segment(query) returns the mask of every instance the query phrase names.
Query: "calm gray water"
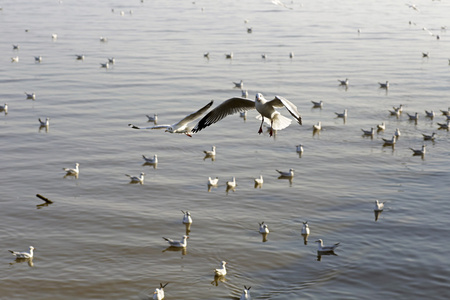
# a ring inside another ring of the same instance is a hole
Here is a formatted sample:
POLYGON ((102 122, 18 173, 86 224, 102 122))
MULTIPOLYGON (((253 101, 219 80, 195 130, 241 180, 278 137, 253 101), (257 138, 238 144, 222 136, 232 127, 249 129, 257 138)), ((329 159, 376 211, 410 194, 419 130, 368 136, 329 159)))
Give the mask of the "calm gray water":
POLYGON ((1 222, 0 299, 149 299, 158 285, 167 282, 166 299, 239 299, 243 286, 251 286, 252 299, 445 299, 448 295, 450 271, 448 231, 449 223, 449 133, 437 127, 446 120, 439 111, 450 106, 450 30, 440 29, 449 25, 450 4, 446 1, 416 0, 417 12, 400 1, 316 1, 287 3, 291 10, 266 1, 138 1, 33 1, 9 0, 0 2, 0 104, 9 103, 8 114, 0 112, 1 166, 0 218, 1 222), (129 129, 128 123, 150 127, 145 114, 158 113, 159 124, 172 124, 214 99, 216 104, 242 93, 231 84, 242 79, 251 99, 259 91, 269 99, 278 94, 294 102, 303 116, 303 127, 293 123, 274 138, 257 134, 259 123, 253 110, 245 121, 235 114, 191 137, 159 131, 129 129), (190 210, 193 219, 186 251, 169 251, 163 236, 180 239, 186 231, 180 210, 190 210), (320 238, 327 244, 341 242, 335 256, 318 256, 315 241, 320 238), (16 262, 8 250, 26 251, 31 244, 36 248, 32 264, 16 262), (228 274, 216 287, 212 270, 227 260, 228 274), (373 139, 362 136, 361 128, 369 129, 384 121, 387 129, 374 135, 373 139), (383 147, 382 138, 390 138, 397 127, 403 132, 395 147, 383 147), (80 178, 64 177, 63 167, 71 167, 80 162, 80 178), (293 181, 278 178, 275 169, 296 169, 293 181), (124 173, 135 175, 146 172, 145 184, 130 184, 124 173), (384 211, 375 222, 373 206, 374 200, 387 201, 384 211), (300 233, 302 222, 307 220, 312 231, 306 246, 300 233), (271 231, 265 243, 257 230, 259 221, 268 224, 271 231), (159 155, 158 167, 143 165, 142 155, 159 155), (215 160, 204 159, 203 151, 214 145, 218 148, 215 160), (390 116, 388 110, 403 103, 405 112, 398 118, 390 116), (409 147, 417 149, 426 143, 427 152, 424 158, 413 156, 409 147), (220 177, 219 186, 208 192, 207 177, 220 177), (225 182, 236 176, 237 190, 226 193, 225 182), (265 179, 262 189, 255 189, 252 180, 262 174, 265 179), (38 118, 51 117, 48 130, 39 128, 38 118), (55 203, 44 207, 35 194, 45 195, 55 203), (349 115, 345 122, 334 115, 347 107, 349 115), (435 142, 423 141, 422 134, 438 133, 435 142), (313 136, 312 125, 322 121, 323 131, 313 136), (117 60, 109 69, 99 68, 111 56, 117 60), (409 121, 406 113, 420 113, 418 123, 409 121), (312 109, 311 100, 325 102, 323 109, 312 109), (338 79, 350 78, 348 89, 338 86, 338 79), (437 111, 435 119, 425 118, 424 109, 437 111), (378 82, 390 81, 389 91, 378 88, 378 82), (36 92, 36 100, 27 100, 23 92, 36 92), (305 151, 300 158, 295 146, 302 143, 305 151), (42 63, 35 63, 33 56, 42 55, 42 63), (85 54, 84 61, 76 60, 75 54, 85 54), (13 56, 19 56, 19 63, 10 62, 13 56), (224 59, 232 51, 234 60, 224 59), (422 52, 429 52, 429 58, 422 58, 422 52), (430 35, 423 26, 441 38, 430 35), (108 42, 99 42, 102 35, 108 42))

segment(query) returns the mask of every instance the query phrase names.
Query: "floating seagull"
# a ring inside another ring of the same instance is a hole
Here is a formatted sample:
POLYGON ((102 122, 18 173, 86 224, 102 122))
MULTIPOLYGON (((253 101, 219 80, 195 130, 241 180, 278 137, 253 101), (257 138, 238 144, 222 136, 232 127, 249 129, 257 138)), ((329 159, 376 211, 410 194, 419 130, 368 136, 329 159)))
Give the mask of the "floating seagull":
POLYGON ((228 53, 230 54, 225 54, 226 59, 233 59, 233 52, 228 53))
POLYGON ((407 114, 409 118, 409 120, 413 120, 417 121, 419 117, 419 115, 416 111, 415 115, 410 115, 408 112, 407 114))
POLYGON ((433 140, 433 142, 436 137, 436 133, 434 132, 430 135, 423 134, 422 133, 424 140, 431 140, 433 140))
POLYGON ((263 132, 262 127, 265 118, 269 119, 271 127, 270 130, 270 136, 273 136, 273 130, 281 130, 289 126, 291 120, 283 116, 277 111, 276 112, 275 107, 285 107, 293 117, 297 120, 300 125, 302 124, 302 120, 296 106, 288 100, 277 95, 272 101, 267 101, 261 93, 256 93, 256 101, 243 98, 232 98, 225 101, 207 114, 206 116, 201 119, 193 130, 193 132, 197 132, 221 120, 231 114, 252 109, 256 109, 261 115, 262 121, 258 133, 260 134, 263 132))
POLYGON ((243 80, 240 80, 240 82, 233 82, 235 86, 235 88, 238 88, 243 89, 243 84, 244 86, 243 80))
POLYGON ((26 94, 26 99, 30 99, 35 100, 36 98, 36 94, 34 92, 30 94, 31 93, 28 93, 24 92, 25 96, 26 94))
POLYGON ((437 124, 439 127, 439 129, 449 130, 450 119, 449 121, 448 119, 446 123, 437 123, 437 124))
POLYGON ((108 39, 104 37, 101 37, 99 38, 101 42, 107 42, 108 40, 108 39))
POLYGON ((125 174, 125 176, 129 177, 131 181, 129 182, 134 183, 138 183, 143 184, 144 182, 144 177, 145 173, 143 172, 141 172, 139 176, 132 176, 128 174, 125 174))
POLYGON ((240 300, 251 300, 251 296, 249 292, 249 290, 252 288, 250 287, 247 288, 245 285, 244 288, 244 289, 242 294, 240 298, 240 300))
POLYGON ((316 123, 318 124, 313 125, 313 130, 316 131, 320 131, 322 129, 321 122, 316 123))
POLYGON ((433 110, 429 111, 425 110, 426 116, 426 117, 430 118, 434 118, 435 116, 435 112, 433 110))
POLYGON ((306 221, 304 222, 303 223, 303 224, 301 232, 302 235, 309 235, 310 233, 310 229, 308 223, 307 225, 307 221, 306 221))
POLYGON ((209 59, 209 52, 207 52, 203 54, 204 57, 208 59, 209 59))
POLYGON ((339 118, 346 118, 347 116, 347 114, 348 110, 346 109, 344 109, 343 113, 339 113, 335 112, 336 116, 339 118))
POLYGON ((53 33, 51 37, 53 38, 51 39, 55 39, 54 40, 58 38, 58 35, 55 33, 53 33))
POLYGON ((388 89, 389 87, 389 81, 386 81, 386 83, 383 83, 379 82, 380 88, 388 89))
POLYGON ((425 58, 429 58, 429 53, 428 52, 426 53, 422 52, 422 57, 425 58))
POLYGON ((154 158, 147 157, 144 155, 142 155, 143 159, 144 159, 145 163, 150 164, 156 164, 158 163, 158 159, 156 154, 152 157, 154 158))
MULTIPOLYGON (((450 108, 449 106, 448 110, 444 111, 446 110, 439 110, 441 111, 443 115, 448 116, 450 115, 450 108)), ((450 58, 449 60, 449 65, 450 63, 450 58)))
POLYGON ((213 180, 210 176, 208 179, 208 186, 217 186, 218 184, 219 178, 217 177, 214 179, 213 180))
POLYGON ((302 144, 298 144, 300 145, 296 145, 296 152, 299 153, 303 153, 304 151, 302 144))
POLYGON ((322 239, 318 239, 320 240, 314 241, 318 243, 318 251, 321 252, 331 252, 335 250, 339 245, 341 243, 337 243, 331 246, 324 246, 323 243, 322 239))
POLYGON ((14 45, 13 43, 12 47, 13 45, 13 50, 19 50, 19 45, 14 45))
POLYGON ((83 55, 75 55, 77 60, 84 60, 85 56, 83 55))
POLYGON ((400 132, 399 128, 396 128, 395 133, 394 131, 394 136, 397 138, 401 136, 401 132, 400 132))
POLYGON ((291 168, 290 170, 286 172, 286 171, 275 170, 281 175, 279 176, 286 177, 294 177, 294 169, 291 168))
POLYGON ((374 211, 379 212, 383 211, 384 207, 384 203, 386 202, 379 202, 379 200, 375 200, 375 202, 374 211))
POLYGON ((426 151, 426 145, 422 145, 422 148, 417 150, 418 149, 409 148, 413 151, 413 155, 417 156, 421 156, 425 155, 426 151))
POLYGON ((113 64, 115 64, 115 59, 113 56, 112 58, 108 58, 108 63, 113 64))
POLYGON ((189 237, 185 235, 184 235, 181 241, 175 241, 169 238, 162 237, 168 242, 171 247, 184 248, 187 246, 187 240, 189 237))
POLYGON ((101 68, 105 68, 108 69, 109 67, 109 63, 107 62, 105 63, 100 63, 101 68))
POLYGON ((184 224, 192 224, 192 220, 191 215, 189 211, 184 212, 183 210, 180 211, 184 214, 182 222, 184 224))
POLYGON ((19 57, 17 56, 13 57, 11 57, 11 62, 19 62, 19 57))
POLYGON ((349 85, 349 81, 347 77, 345 80, 339 80, 338 78, 338 80, 340 83, 340 85, 348 86, 349 85))
POLYGON ((248 91, 246 90, 242 90, 241 92, 241 96, 244 98, 248 98, 248 91))
POLYGON ((289 55, 289 56, 291 59, 294 58, 294 52, 290 52, 289 55))
POLYGON ((32 246, 30 246, 29 249, 30 249, 29 252, 18 252, 10 250, 7 251, 11 252, 16 258, 33 258, 33 250, 36 249, 32 246))
POLYGON ((395 145, 396 141, 396 137, 397 136, 393 135, 392 139, 389 140, 389 139, 382 138, 383 142, 384 140, 384 145, 387 146, 391 146, 395 145))
POLYGON ((66 175, 73 175, 78 176, 79 174, 79 163, 76 163, 75 166, 75 168, 63 168, 63 169, 66 173, 66 175))
POLYGON ((206 150, 202 151, 204 152, 206 156, 215 156, 216 154, 216 146, 212 146, 212 150, 206 150))
POLYGON ((265 225, 263 221, 262 223, 259 223, 260 227, 259 228, 259 233, 266 234, 270 233, 269 232, 269 229, 266 223, 265 225))
POLYGON ((164 286, 162 283, 160 283, 160 287, 155 289, 153 296, 153 299, 156 300, 163 300, 165 296, 164 292, 164 288, 169 284, 167 282, 164 286))
POLYGON ((42 56, 35 56, 34 59, 35 57, 35 62, 41 62, 42 60, 42 56))
POLYGON ((262 59, 267 59, 267 55, 265 53, 261 55, 262 57, 262 59))
POLYGON ((377 130, 381 130, 379 131, 384 130, 386 129, 386 127, 385 122, 382 122, 382 124, 378 124, 377 126, 377 130))
POLYGON ((264 181, 263 182, 263 177, 261 174, 259 178, 256 178, 254 179, 255 187, 262 186, 264 181))
POLYGON ((401 113, 403 110, 403 105, 401 104, 397 107, 393 106, 393 108, 395 111, 399 111, 401 113))
POLYGON ((158 115, 155 113, 153 117, 148 115, 146 115, 148 119, 148 122, 154 122, 156 124, 158 120, 158 115))
POLYGON ((373 136, 375 132, 373 127, 372 126, 371 130, 367 130, 361 129, 363 131, 363 135, 369 136, 373 136))
POLYGON ((312 101, 311 102, 313 103, 313 107, 316 108, 323 108, 323 101, 318 102, 312 101))
POLYGON ((0 107, 0 112, 1 112, 3 111, 6 115, 8 112, 8 104, 6 103, 2 106, 1 104, 0 107))
POLYGON ((247 33, 252 33, 252 28, 250 27, 248 28, 247 29, 247 33))
POLYGON ((399 117, 401 113, 401 111, 397 110, 391 111, 390 109, 389 111, 391 115, 395 115, 395 116, 399 117))
POLYGON ((138 127, 134 125, 130 124, 127 125, 131 127, 131 128, 136 129, 165 129, 165 132, 174 133, 183 133, 190 137, 192 137, 190 129, 188 128, 188 124, 198 118, 212 106, 213 102, 212 100, 210 103, 209 103, 199 110, 187 116, 178 122, 171 125, 160 125, 148 127, 138 127))
POLYGON ((38 121, 39 119, 40 126, 49 126, 49 117, 47 117, 45 121, 42 121, 39 117, 38 121))
POLYGON ((227 189, 233 189, 237 186, 236 181, 234 176, 232 179, 232 181, 228 181, 226 182, 227 186, 227 189))
POLYGON ((218 276, 223 276, 227 274, 227 271, 225 265, 228 264, 224 261, 222 261, 221 264, 221 268, 214 269, 215 275, 218 276))

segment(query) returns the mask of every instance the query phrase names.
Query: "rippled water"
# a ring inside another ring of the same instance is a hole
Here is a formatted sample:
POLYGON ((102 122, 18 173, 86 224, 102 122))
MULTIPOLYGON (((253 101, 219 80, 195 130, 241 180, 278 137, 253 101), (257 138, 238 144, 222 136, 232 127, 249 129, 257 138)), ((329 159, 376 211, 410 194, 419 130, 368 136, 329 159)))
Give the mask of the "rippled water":
POLYGON ((9 103, 8 114, 0 113, 1 138, 0 207, 2 249, 0 257, 0 299, 148 299, 159 284, 168 282, 165 299, 238 299, 245 284, 255 299, 439 299, 447 298, 449 271, 447 231, 449 205, 449 132, 437 129, 445 120, 439 110, 450 106, 449 32, 440 26, 447 26, 450 6, 446 1, 417 1, 418 12, 401 2, 325 1, 287 3, 292 10, 264 1, 100 1, 2 1, 0 13, 0 104, 9 103), (231 82, 242 80, 252 99, 257 91, 267 96, 282 95, 296 104, 303 117, 303 127, 293 124, 273 137, 257 134, 259 122, 251 111, 246 121, 235 114, 191 137, 162 132, 131 130, 127 123, 150 127, 145 114, 158 113, 159 124, 171 124, 214 99, 216 105, 241 93, 231 82), (171 251, 162 236, 180 239, 186 231, 180 210, 190 210, 193 218, 186 251, 171 251), (32 244, 36 249, 32 267, 26 262, 15 262, 8 249, 25 251, 32 244), (335 256, 318 257, 315 240, 322 238, 326 244, 341 242, 335 256), (213 270, 225 259, 228 269, 225 281, 214 282, 213 270), (387 129, 371 138, 363 137, 360 128, 369 129, 384 121, 387 129), (381 138, 390 138, 396 127, 403 133, 395 147, 384 147, 381 138), (130 184, 124 173, 138 175, 142 170, 147 174, 143 185, 130 184), (374 200, 387 201, 385 210, 375 222, 373 207, 374 200), (296 169, 293 181, 278 178, 275 169, 296 169), (63 167, 71 167, 80 162, 80 177, 64 177, 63 167), (158 168, 143 164, 141 155, 159 155, 158 168), (302 222, 307 220, 312 231, 306 246, 300 233, 302 222), (388 110, 403 103, 405 113, 399 119, 390 116, 388 110), (418 148, 425 143, 428 150, 424 158, 413 156, 409 147, 418 148), (271 230, 265 243, 257 230, 263 220, 271 230), (204 159, 203 151, 214 145, 218 148, 215 160, 204 159), (207 177, 220 177, 219 186, 208 192, 207 177), (225 182, 236 176, 237 190, 226 193, 225 182), (435 142, 424 142, 421 133, 438 132, 435 142), (38 118, 51 117, 49 130, 39 128, 38 118), (321 120, 323 127, 321 134, 312 135, 312 125, 321 120), (45 207, 35 195, 41 194, 55 202, 45 207), (252 180, 262 174, 264 187, 255 189, 252 180), (348 107, 349 115, 345 122, 334 115, 348 107), (111 56, 117 60, 109 69, 99 68, 111 56), (405 112, 420 114, 417 124, 408 120, 405 112), (337 78, 351 80, 348 89, 338 86, 337 78), (311 100, 325 102, 323 109, 312 109, 311 100), (434 119, 425 118, 424 109, 438 112, 434 119), (390 81, 389 91, 378 88, 378 82, 390 81), (36 101, 25 99, 24 91, 36 93, 36 101), (300 158, 295 149, 300 142, 306 150, 300 158), (42 55, 42 63, 35 63, 33 56, 42 55), (84 61, 76 60, 75 54, 85 54, 84 61), (17 55, 21 61, 12 64, 10 58, 17 55), (423 26, 441 38, 429 35, 423 26), (234 60, 224 59, 232 51, 234 60), (422 58, 422 52, 429 52, 429 58, 422 58), (99 42, 102 35, 108 42, 99 42))

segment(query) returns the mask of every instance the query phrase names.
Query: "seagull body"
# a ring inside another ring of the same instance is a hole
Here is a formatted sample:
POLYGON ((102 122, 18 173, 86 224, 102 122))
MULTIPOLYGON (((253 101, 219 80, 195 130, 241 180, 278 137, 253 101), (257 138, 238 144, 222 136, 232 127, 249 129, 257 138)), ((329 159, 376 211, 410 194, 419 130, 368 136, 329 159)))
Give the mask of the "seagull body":
POLYGON ((397 111, 401 113, 403 110, 403 105, 401 104, 397 107, 393 106, 395 107, 393 107, 394 111, 397 111))
POLYGON ((267 59, 267 55, 265 53, 261 55, 262 57, 262 59, 267 59))
POLYGON ((10 250, 8 251, 10 252, 17 258, 33 258, 33 252, 34 248, 35 247, 31 246, 28 248, 30 249, 29 252, 18 252, 10 250))
POLYGON ((305 152, 304 151, 302 144, 298 144, 300 145, 296 145, 296 152, 301 153, 305 152))
POLYGON ((407 114, 409 118, 409 120, 413 120, 417 121, 419 117, 419 115, 416 111, 415 115, 410 115, 408 112, 407 114))
POLYGON ((155 291, 153 295, 153 299, 156 300, 163 300, 165 296, 164 291, 165 285, 166 287, 168 283, 167 282, 164 286, 161 282, 160 284, 160 287, 155 289, 155 291))
POLYGON ((156 153, 152 158, 148 157, 147 157, 144 155, 142 155, 143 159, 144 159, 145 163, 152 164, 156 164, 158 163, 158 159, 156 153))
POLYGON ((208 186, 217 186, 218 184, 219 178, 217 177, 214 179, 213 180, 210 176, 208 179, 208 186))
POLYGON ((214 270, 215 274, 215 275, 219 276, 223 276, 227 274, 227 271, 225 265, 228 264, 224 261, 222 261, 221 264, 221 268, 218 268, 214 270))
POLYGON ((397 136, 393 135, 392 139, 388 139, 382 138, 383 142, 384 140, 384 145, 389 146, 393 146, 396 142, 396 137, 397 136))
POLYGON ((380 88, 388 89, 389 87, 389 81, 386 81, 386 83, 383 83, 379 82, 380 88))
POLYGON ((216 146, 212 146, 212 150, 206 150, 202 151, 206 154, 204 155, 211 156, 215 156, 216 154, 216 146))
POLYGON ((233 82, 235 86, 235 88, 238 88, 243 89, 243 86, 244 84, 242 79, 240 82, 233 82))
POLYGON ((242 90, 241 92, 241 96, 244 98, 248 98, 248 91, 246 90, 242 90))
POLYGON ((85 56, 83 55, 75 55, 77 60, 84 60, 85 56))
POLYGON ((308 223, 307 225, 307 221, 306 221, 304 222, 303 223, 303 224, 301 232, 302 235, 309 235, 310 233, 310 229, 308 223))
POLYGON ((42 121, 39 117, 38 121, 39 119, 40 126, 49 126, 49 118, 47 117, 45 121, 42 121))
POLYGON ((254 181, 255 185, 259 185, 259 186, 263 184, 263 177, 261 174, 259 178, 255 178, 254 181))
POLYGON ((433 140, 433 142, 436 137, 436 133, 434 132, 430 135, 423 134, 422 133, 424 140, 431 140, 433 140))
POLYGON ((344 79, 346 80, 339 80, 338 78, 338 80, 340 83, 340 85, 348 86, 349 82, 348 78, 344 79))
POLYGON ((259 233, 266 234, 270 233, 269 232, 269 229, 267 224, 263 224, 265 223, 263 222, 258 224, 260 225, 259 229, 259 233))
POLYGON ((260 114, 262 121, 258 133, 262 134, 262 125, 266 117, 270 122, 271 127, 270 130, 270 136, 273 136, 273 130, 281 130, 289 126, 292 121, 288 118, 282 116, 279 112, 275 110, 275 107, 285 107, 301 126, 301 117, 297 110, 296 106, 288 100, 277 95, 273 100, 267 101, 261 93, 257 93, 255 97, 256 101, 243 98, 231 98, 225 101, 207 114, 206 116, 201 119, 193 130, 193 132, 197 132, 223 119, 228 115, 247 110, 256 109, 260 114))
POLYGON ((385 130, 386 128, 385 122, 382 122, 382 124, 378 124, 377 126, 377 130, 385 130))
POLYGON ((313 130, 318 131, 320 131, 322 129, 321 122, 316 123, 318 124, 313 125, 313 130))
POLYGON ((115 64, 115 59, 113 56, 112 58, 108 58, 108 63, 113 64, 115 64))
POLYGON ((63 169, 67 174, 68 175, 78 175, 79 173, 79 163, 76 163, 75 166, 75 168, 63 168, 63 169))
POLYGON ((313 107, 316 108, 323 108, 323 101, 316 102, 314 101, 310 101, 313 103, 313 107))
POLYGON ((105 63, 100 63, 101 68, 105 68, 108 69, 109 67, 109 63, 107 62, 105 63))
POLYGON ((34 59, 35 57, 35 62, 41 62, 42 60, 42 56, 35 56, 34 59))
POLYGON ((212 100, 210 103, 209 103, 199 110, 187 116, 178 122, 171 125, 161 125, 146 127, 138 127, 134 125, 130 124, 128 125, 131 127, 135 129, 165 129, 166 132, 173 133, 183 133, 191 137, 191 132, 189 128, 188 129, 188 124, 198 118, 212 106, 213 102, 212 100))
POLYGON ((19 45, 14 45, 13 43, 12 47, 13 45, 13 50, 19 50, 19 45))
POLYGON ((11 57, 11 62, 19 62, 19 57, 17 56, 13 57, 11 57))
POLYGON ((158 117, 156 113, 155 112, 154 116, 152 116, 146 115, 148 119, 148 122, 152 122, 157 123, 158 117))
MULTIPOLYGON (((443 115, 448 116, 450 115, 450 108, 449 106, 448 110, 439 110, 441 111, 443 115)), ((450 63, 450 58, 449 60, 449 65, 450 63)))
POLYGON ((28 93, 24 92, 26 96, 27 99, 30 99, 35 100, 36 96, 34 92, 30 94, 31 93, 28 93))
POLYGON ((99 38, 101 42, 106 42, 109 40, 105 37, 101 37, 99 38))
POLYGON ((436 114, 435 113, 433 110, 429 111, 425 110, 426 116, 426 117, 433 118, 434 118, 436 114))
POLYGON ((132 183, 138 183, 142 184, 144 183, 144 179, 145 173, 143 172, 141 172, 139 176, 132 176, 128 174, 125 174, 125 176, 129 177, 132 183))
POLYGON ((204 57, 208 59, 209 59, 209 52, 207 52, 203 54, 204 57))
POLYGON ((367 130, 361 129, 363 131, 363 135, 372 136, 373 136, 375 132, 373 127, 372 126, 371 130, 367 130))
POLYGON ((2 106, 1 104, 0 107, 0 111, 4 111, 6 115, 8 111, 8 104, 6 103, 2 106))
POLYGON ((316 241, 318 244, 318 251, 321 252, 331 252, 335 250, 338 246, 341 243, 337 243, 331 246, 324 246, 323 243, 322 239, 320 239, 316 241))
POLYGON ((426 53, 422 52, 422 57, 425 58, 429 58, 429 53, 428 52, 426 53))
POLYGON ((192 224, 192 220, 191 215, 189 211, 185 211, 187 212, 182 211, 183 215, 184 214, 182 222, 184 224, 192 224))
POLYGON ((449 118, 446 123, 437 123, 439 127, 439 129, 442 129, 449 130, 450 126, 449 128, 450 121, 449 118))
POLYGON ((248 287, 248 289, 245 285, 244 288, 244 289, 242 294, 240 298, 240 300, 251 300, 251 297, 249 291, 251 287, 248 287))
POLYGON ((225 54, 226 59, 233 59, 233 52, 228 53, 230 54, 225 54))
POLYGON ((391 111, 390 109, 389 111, 391 115, 395 115, 395 116, 399 117, 401 113, 401 111, 397 110, 391 111))
POLYGON ((232 181, 228 181, 226 182, 227 186, 227 188, 231 188, 229 189, 235 188, 237 184, 236 183, 235 176, 234 178, 233 176, 232 181))
POLYGON ((281 175, 279 176, 288 177, 294 177, 294 169, 291 168, 290 170, 286 172, 286 171, 275 170, 281 175))
POLYGON ((291 59, 294 58, 294 52, 290 52, 289 55, 289 56, 291 59))
POLYGON ((184 248, 187 246, 187 240, 189 237, 185 235, 184 235, 181 241, 175 241, 169 238, 162 237, 168 242, 171 247, 184 248))
POLYGON ((424 155, 426 152, 426 145, 422 145, 422 148, 421 149, 417 149, 409 148, 413 151, 413 155, 424 155))
POLYGON ((54 33, 53 35, 52 33, 52 39, 57 39, 58 37, 58 35, 54 33))
POLYGON ((344 109, 343 113, 339 113, 335 112, 336 116, 339 118, 346 118, 347 116, 347 114, 348 110, 346 109, 344 109))
POLYGON ((379 212, 383 211, 384 207, 384 203, 386 202, 379 202, 379 200, 375 200, 375 202, 374 211, 379 212))

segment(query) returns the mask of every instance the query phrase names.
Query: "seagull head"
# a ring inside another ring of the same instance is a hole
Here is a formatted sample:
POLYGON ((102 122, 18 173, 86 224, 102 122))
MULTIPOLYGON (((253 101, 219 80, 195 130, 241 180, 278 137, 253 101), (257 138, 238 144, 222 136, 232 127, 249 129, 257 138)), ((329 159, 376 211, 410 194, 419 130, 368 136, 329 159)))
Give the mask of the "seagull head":
POLYGON ((255 97, 255 100, 259 102, 261 102, 265 100, 264 96, 260 93, 257 93, 255 97))
POLYGON ((173 131, 173 127, 169 126, 171 127, 169 127, 164 131, 167 132, 173 133, 174 129, 173 131))

